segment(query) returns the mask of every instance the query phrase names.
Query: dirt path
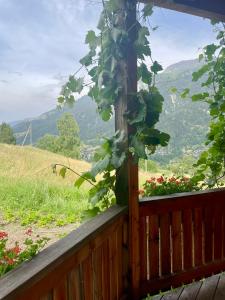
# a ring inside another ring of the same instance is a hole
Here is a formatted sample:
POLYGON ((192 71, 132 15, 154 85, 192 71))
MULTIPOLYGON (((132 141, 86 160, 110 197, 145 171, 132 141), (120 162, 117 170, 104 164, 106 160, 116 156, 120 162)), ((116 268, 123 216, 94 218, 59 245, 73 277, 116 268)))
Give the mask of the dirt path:
POLYGON ((4 231, 8 233, 8 246, 12 245, 13 246, 15 242, 19 242, 20 245, 22 245, 25 239, 28 237, 25 232, 29 229, 32 229, 32 234, 31 236, 34 240, 37 235, 41 237, 46 237, 50 239, 46 246, 46 247, 52 244, 69 233, 73 230, 77 228, 79 224, 73 223, 75 224, 69 224, 65 226, 57 227, 51 227, 47 228, 47 227, 26 226, 22 226, 18 223, 8 223, 4 222, 2 218, 0 216, 0 231, 4 231))

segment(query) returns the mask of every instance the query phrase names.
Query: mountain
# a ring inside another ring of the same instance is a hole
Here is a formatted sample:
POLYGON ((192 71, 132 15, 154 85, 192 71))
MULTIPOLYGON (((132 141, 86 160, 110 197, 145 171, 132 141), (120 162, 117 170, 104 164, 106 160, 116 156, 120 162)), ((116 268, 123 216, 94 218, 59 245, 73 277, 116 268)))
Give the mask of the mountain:
MULTIPOLYGON (((179 62, 170 66, 157 76, 157 85, 165 100, 163 110, 157 127, 171 135, 171 139, 168 147, 159 149, 153 158, 158 161, 167 163, 170 159, 175 159, 190 151, 194 152, 197 156, 202 149, 208 127, 209 119, 207 104, 195 102, 194 104, 190 99, 181 99, 178 95, 171 92, 171 87, 175 87, 180 91, 188 87, 193 92, 199 92, 201 89, 199 82, 192 82, 192 73, 200 67, 198 60, 188 60, 179 62)), ((13 128, 17 138, 17 143, 21 144, 31 123, 32 125, 32 142, 35 144, 40 137, 47 133, 53 134, 57 134, 56 122, 65 112, 69 112, 73 114, 79 125, 81 140, 87 145, 95 146, 99 144, 102 137, 112 135, 114 128, 114 121, 113 117, 109 122, 102 121, 98 115, 95 103, 88 97, 83 97, 75 103, 74 108, 65 108, 61 110, 55 109, 51 111, 47 112, 36 118, 14 123, 13 128)), ((29 137, 25 143, 30 143, 29 137)))
MULTIPOLYGON (((113 131, 114 127, 114 123, 113 119, 108 122, 102 121, 97 112, 96 106, 94 102, 91 98, 87 97, 81 97, 75 104, 73 108, 55 109, 45 113, 36 118, 30 119, 16 123, 13 127, 14 132, 17 138, 17 145, 22 143, 31 123, 32 125, 32 142, 35 144, 43 135, 47 133, 57 135, 58 133, 56 124, 58 119, 65 113, 69 112, 73 114, 79 126, 80 130, 80 135, 81 139, 85 144, 89 144, 94 145, 99 144, 99 140, 104 136, 109 136, 113 131)), ((30 142, 29 136, 25 144, 29 144, 30 142)))

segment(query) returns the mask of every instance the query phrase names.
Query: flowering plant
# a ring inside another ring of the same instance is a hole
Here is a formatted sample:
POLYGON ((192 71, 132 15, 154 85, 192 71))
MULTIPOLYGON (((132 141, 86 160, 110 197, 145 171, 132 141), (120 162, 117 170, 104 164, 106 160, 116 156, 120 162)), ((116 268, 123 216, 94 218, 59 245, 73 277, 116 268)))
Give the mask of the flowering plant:
POLYGON ((28 229, 25 233, 27 236, 22 246, 20 247, 19 243, 17 242, 16 241, 13 247, 7 247, 8 237, 8 233, 3 231, 0 231, 0 276, 13 269, 17 266, 24 261, 31 259, 34 256, 45 246, 49 239, 45 237, 40 238, 42 237, 36 236, 35 240, 31 237, 33 232, 32 233, 32 229, 28 229))
POLYGON ((163 175, 159 177, 152 177, 149 179, 147 179, 143 186, 143 189, 139 190, 139 194, 142 196, 151 196, 166 195, 176 193, 188 192, 192 191, 196 191, 200 189, 197 184, 194 180, 188 177, 174 177, 176 176, 168 177, 167 177, 163 175))

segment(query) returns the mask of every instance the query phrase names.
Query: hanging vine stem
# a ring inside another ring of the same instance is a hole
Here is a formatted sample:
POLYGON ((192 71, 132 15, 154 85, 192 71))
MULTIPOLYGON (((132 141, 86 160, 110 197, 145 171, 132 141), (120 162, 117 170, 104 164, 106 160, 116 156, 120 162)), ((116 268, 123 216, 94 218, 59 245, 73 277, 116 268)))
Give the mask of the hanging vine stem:
MULTIPOLYGON (((118 131, 110 138, 106 138, 104 142, 94 156, 95 163, 90 171, 83 174, 74 184, 78 187, 87 179, 96 184, 90 191, 90 201, 93 206, 108 206, 115 202, 115 182, 116 178, 115 171, 121 167, 130 153, 137 160, 141 158, 147 159, 146 150, 153 153, 158 145, 167 146, 169 139, 169 135, 158 130, 154 127, 158 122, 164 100, 155 85, 155 77, 162 67, 157 61, 153 61, 150 46, 148 39, 150 33, 148 28, 139 22, 142 20, 147 23, 147 19, 152 13, 152 5, 148 4, 144 5, 138 12, 141 17, 137 20, 127 29, 125 26, 127 15, 126 13, 129 9, 130 1, 124 0, 124 11, 121 11, 121 3, 116 0, 103 1, 103 8, 98 25, 99 35, 92 30, 88 31, 86 36, 85 43, 89 45, 89 53, 80 60, 81 65, 86 68, 88 76, 90 77, 93 84, 89 87, 88 95, 96 102, 99 113, 103 121, 107 121, 112 117, 117 101, 123 93, 123 86, 120 79, 121 66, 121 62, 126 61, 129 42, 129 33, 136 25, 137 35, 134 46, 137 57, 141 62, 137 67, 137 73, 138 81, 144 84, 145 89, 140 89, 132 95, 135 101, 135 109, 131 111, 126 111, 126 118, 129 125, 134 129, 129 138, 127 151, 123 149, 124 139, 124 132, 118 131), (146 65, 146 58, 150 57, 151 62, 151 66, 146 65), (102 178, 97 181, 96 176, 100 174, 102 178), (119 16, 123 19, 118 20, 119 16), (118 22, 121 22, 118 27, 118 22)), ((85 85, 84 78, 77 78, 72 75, 64 86, 58 99, 59 105, 71 104, 75 102, 75 94, 82 91, 85 85)))

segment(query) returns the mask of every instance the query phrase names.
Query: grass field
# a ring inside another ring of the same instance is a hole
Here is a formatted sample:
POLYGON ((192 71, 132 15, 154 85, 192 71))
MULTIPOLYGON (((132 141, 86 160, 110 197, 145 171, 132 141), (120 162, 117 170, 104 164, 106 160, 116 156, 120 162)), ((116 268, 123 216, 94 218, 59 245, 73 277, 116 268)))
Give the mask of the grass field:
MULTIPOLYGON (((66 157, 32 147, 25 147, 10 145, 0 144, 0 207, 1 218, 6 222, 16 222, 26 226, 35 224, 39 227, 44 226, 63 226, 67 224, 80 222, 82 212, 88 207, 88 190, 91 184, 85 183, 80 189, 74 188, 74 181, 79 177, 68 171, 64 180, 60 175, 52 173, 52 165, 58 163, 66 165, 70 167, 80 174, 85 171, 89 170, 90 166, 87 162, 66 158, 66 157)), ((140 186, 151 174, 144 172, 140 172, 140 186)))
POLYGON ((45 151, 30 147, 25 147, 5 145, 0 144, 0 198, 1 210, 4 220, 11 222, 19 221, 22 225, 36 224, 39 226, 43 226, 51 224, 61 226, 70 223, 79 222, 82 211, 87 208, 88 204, 87 200, 89 184, 87 183, 79 189, 74 187, 74 182, 78 176, 72 173, 68 173, 65 179, 56 174, 53 174, 51 165, 55 163, 61 163, 69 166, 80 173, 89 169, 90 165, 86 162, 70 159, 45 151))

